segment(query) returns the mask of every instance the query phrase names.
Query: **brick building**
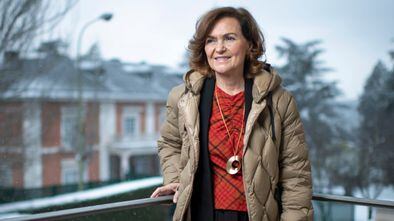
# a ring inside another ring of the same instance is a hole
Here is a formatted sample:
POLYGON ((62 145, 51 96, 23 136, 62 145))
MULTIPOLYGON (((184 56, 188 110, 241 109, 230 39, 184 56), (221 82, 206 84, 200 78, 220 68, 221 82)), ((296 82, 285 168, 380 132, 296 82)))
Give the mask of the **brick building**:
POLYGON ((158 137, 160 125, 164 118, 166 98, 170 88, 181 82, 180 71, 173 70, 164 66, 150 65, 143 63, 123 63, 117 60, 99 61, 86 58, 77 65, 75 61, 59 53, 54 46, 48 48, 35 58, 21 58, 14 52, 7 53, 0 67, 1 79, 0 93, 0 186, 6 187, 29 188, 73 183, 77 183, 79 167, 77 158, 82 157, 84 165, 83 177, 85 182, 102 181, 159 174, 156 141, 158 137), (78 133, 83 133, 83 151, 78 151, 78 133), (83 119, 83 132, 78 131, 80 119, 83 119))

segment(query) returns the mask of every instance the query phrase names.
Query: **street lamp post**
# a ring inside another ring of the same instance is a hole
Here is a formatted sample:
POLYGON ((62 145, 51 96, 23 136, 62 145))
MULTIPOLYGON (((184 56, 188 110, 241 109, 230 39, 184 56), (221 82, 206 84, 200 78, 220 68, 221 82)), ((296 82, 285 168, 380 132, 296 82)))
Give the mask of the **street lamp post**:
POLYGON ((83 73, 81 69, 81 49, 82 39, 85 32, 88 27, 97 22, 102 20, 107 22, 111 20, 114 14, 111 13, 105 13, 90 21, 83 26, 79 34, 77 44, 77 51, 76 64, 78 76, 78 123, 78 129, 77 144, 76 142, 77 148, 77 153, 76 157, 78 164, 78 189, 81 190, 83 189, 84 174, 85 168, 84 162, 85 158, 85 143, 86 145, 85 138, 85 117, 86 113, 84 112, 83 91, 83 79, 82 75, 83 73))
POLYGON ((81 52, 80 54, 82 39, 83 35, 88 27, 97 22, 102 20, 107 22, 111 20, 113 16, 113 14, 111 13, 104 13, 98 17, 86 23, 82 28, 79 34, 77 44, 77 61, 79 66, 80 58, 81 52))

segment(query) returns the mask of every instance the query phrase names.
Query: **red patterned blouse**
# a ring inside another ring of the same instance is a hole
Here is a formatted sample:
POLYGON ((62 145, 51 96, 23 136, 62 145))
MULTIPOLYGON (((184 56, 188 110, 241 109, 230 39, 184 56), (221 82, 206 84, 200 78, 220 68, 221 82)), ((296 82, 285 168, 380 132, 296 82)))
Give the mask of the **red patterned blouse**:
POLYGON ((223 121, 215 95, 214 95, 210 120, 209 137, 209 143, 208 147, 210 155, 210 160, 212 168, 213 183, 214 203, 215 209, 219 209, 239 211, 247 211, 247 209, 241 170, 235 175, 227 174, 226 165, 229 158, 234 155, 235 149, 238 149, 236 154, 242 158, 243 137, 243 133, 240 135, 243 122, 244 100, 244 92, 241 92, 235 95, 230 95, 221 90, 220 88, 216 87, 215 89, 218 97, 220 106, 230 134, 232 141, 230 141, 225 125, 223 121), (235 148, 239 138, 240 139, 238 148, 235 148))

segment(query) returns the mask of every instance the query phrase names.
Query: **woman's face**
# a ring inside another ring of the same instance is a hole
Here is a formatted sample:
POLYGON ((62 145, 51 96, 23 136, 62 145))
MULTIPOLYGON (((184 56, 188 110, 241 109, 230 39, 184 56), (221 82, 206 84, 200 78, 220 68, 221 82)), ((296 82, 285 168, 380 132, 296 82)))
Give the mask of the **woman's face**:
POLYGON ((205 51, 209 66, 214 70, 216 74, 222 74, 227 75, 236 74, 243 74, 244 64, 245 58, 249 45, 242 33, 240 25, 237 19, 230 17, 224 17, 217 22, 208 36, 205 43, 205 51))

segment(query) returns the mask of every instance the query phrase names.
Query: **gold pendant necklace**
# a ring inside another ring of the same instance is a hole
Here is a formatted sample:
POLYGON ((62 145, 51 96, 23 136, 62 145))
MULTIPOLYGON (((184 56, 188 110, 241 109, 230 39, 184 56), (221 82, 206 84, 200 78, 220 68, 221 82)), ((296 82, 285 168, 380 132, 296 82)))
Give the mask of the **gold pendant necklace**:
MULTIPOLYGON (((242 162, 241 157, 237 155, 239 146, 240 139, 241 139, 244 127, 244 122, 245 108, 243 108, 243 114, 242 119, 241 130, 238 139, 237 144, 233 149, 233 156, 231 156, 228 160, 226 166, 226 172, 232 175, 237 174, 241 169, 242 162)), ((228 137, 231 142, 231 143, 233 147, 233 142, 231 138, 231 135, 227 126, 219 101, 217 94, 217 87, 215 87, 215 94, 216 100, 220 114, 221 114, 222 120, 226 129, 228 137)))

